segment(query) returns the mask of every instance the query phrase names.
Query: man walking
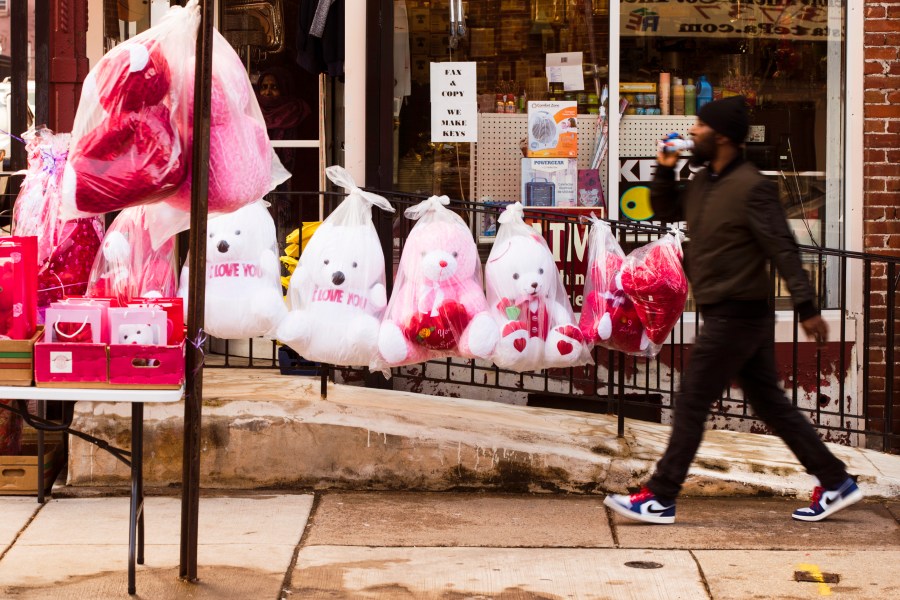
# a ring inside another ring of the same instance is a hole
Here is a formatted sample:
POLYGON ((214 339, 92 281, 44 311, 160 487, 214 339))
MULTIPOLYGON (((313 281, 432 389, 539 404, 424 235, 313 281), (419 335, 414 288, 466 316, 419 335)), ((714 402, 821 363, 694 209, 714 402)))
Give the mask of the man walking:
POLYGON ((676 186, 674 169, 679 153, 659 151, 657 168, 651 191, 651 203, 657 218, 666 221, 687 221, 690 242, 684 264, 703 323, 689 359, 674 406, 674 421, 668 447, 651 478, 638 494, 607 496, 604 504, 625 517, 649 523, 674 523, 675 501, 700 444, 710 407, 735 378, 756 414, 782 438, 808 472, 819 479, 810 506, 793 511, 794 520, 819 521, 860 500, 863 495, 841 461, 829 451, 805 416, 792 405, 778 386, 774 354, 774 308, 769 305, 770 277, 766 267, 769 260, 785 281, 804 332, 821 346, 827 342, 828 329, 816 306, 815 295, 800 261, 798 248, 777 195, 777 186, 742 157, 742 146, 750 127, 745 98, 732 97, 703 105, 690 132, 694 143, 691 164, 707 166, 698 171, 682 192, 676 186))

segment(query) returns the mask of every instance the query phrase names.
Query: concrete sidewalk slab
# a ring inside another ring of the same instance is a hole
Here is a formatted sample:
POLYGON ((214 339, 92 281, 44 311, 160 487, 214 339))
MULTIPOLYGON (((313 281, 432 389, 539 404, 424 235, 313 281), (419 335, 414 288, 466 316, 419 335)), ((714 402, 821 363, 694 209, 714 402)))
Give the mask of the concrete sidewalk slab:
POLYGON ((600 498, 572 496, 521 496, 474 493, 328 493, 323 495, 317 507, 312 528, 306 541, 308 545, 509 547, 614 547, 614 543, 606 511, 600 498))
MULTIPOLYGON (((127 497, 51 500, 22 534, 0 563, 0 591, 25 598, 126 597, 128 518, 129 505, 127 497), (36 590, 44 590, 42 595, 28 596, 36 590), (60 596, 53 591, 58 586, 60 596)), ((257 598, 263 589, 269 590, 263 597, 276 597, 306 524, 313 498, 309 495, 264 495, 238 498, 201 498, 200 505, 198 561, 214 583, 234 577, 235 590, 239 590, 254 582, 253 592, 246 596, 235 595, 217 596, 233 598, 257 598)), ((146 537, 145 552, 146 564, 137 566, 138 595, 146 593, 147 580, 154 581, 156 587, 178 586, 177 569, 179 562, 180 516, 181 502, 176 498, 148 498, 145 504, 146 537)), ((176 597, 168 594, 147 597, 176 597)), ((219 588, 214 584, 209 593, 219 588)))
POLYGON ((883 503, 864 501, 846 509, 826 520, 818 522, 800 522, 791 518, 791 513, 805 503, 794 500, 775 498, 735 498, 725 499, 703 498, 680 498, 677 503, 676 524, 671 526, 650 526, 614 515, 616 531, 621 547, 684 549, 823 549, 880 549, 900 551, 900 528, 883 503))
POLYGON ((565 598, 635 600, 654 598, 696 600, 708 597, 694 560, 686 551, 591 549, 408 548, 374 548, 331 546, 307 546, 300 551, 290 588, 295 597, 309 600, 336 598, 409 600, 504 599, 561 600, 565 598), (633 568, 624 565, 629 562, 658 563, 662 568, 633 568))
POLYGON ((714 600, 745 600, 749 598, 765 598, 816 599, 828 596, 851 600, 895 600, 900 597, 900 572, 896 568, 900 561, 900 551, 877 552, 855 551, 826 551, 811 547, 806 550, 789 552, 737 550, 729 551, 695 551, 694 554, 707 581, 714 600), (839 574, 839 582, 835 584, 794 581, 794 571, 800 571, 839 574))
POLYGON ((2 556, 41 506, 32 497, 0 497, 0 556, 2 556))

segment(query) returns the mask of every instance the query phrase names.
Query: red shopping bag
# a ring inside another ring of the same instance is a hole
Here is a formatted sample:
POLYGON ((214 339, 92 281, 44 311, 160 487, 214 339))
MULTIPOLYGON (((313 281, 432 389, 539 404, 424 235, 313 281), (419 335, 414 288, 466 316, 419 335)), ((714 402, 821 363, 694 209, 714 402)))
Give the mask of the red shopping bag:
POLYGON ((37 325, 37 238, 33 236, 21 237, 14 236, 0 239, 0 335, 13 339, 29 339, 35 333, 37 325))

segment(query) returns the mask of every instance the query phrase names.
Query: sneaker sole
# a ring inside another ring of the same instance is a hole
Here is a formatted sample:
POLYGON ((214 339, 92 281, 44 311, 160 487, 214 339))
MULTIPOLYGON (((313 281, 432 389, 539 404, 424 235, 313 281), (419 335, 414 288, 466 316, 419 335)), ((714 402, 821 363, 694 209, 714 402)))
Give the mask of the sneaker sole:
POLYGON ((863 499, 864 496, 861 490, 858 489, 831 505, 828 509, 817 515, 802 515, 792 514, 792 517, 796 520, 811 522, 819 521, 824 519, 845 508, 850 506, 863 499))
POLYGON ((636 513, 616 503, 611 497, 607 496, 604 501, 604 505, 608 507, 618 514, 626 518, 633 520, 651 524, 672 524, 676 521, 674 516, 652 516, 636 513))

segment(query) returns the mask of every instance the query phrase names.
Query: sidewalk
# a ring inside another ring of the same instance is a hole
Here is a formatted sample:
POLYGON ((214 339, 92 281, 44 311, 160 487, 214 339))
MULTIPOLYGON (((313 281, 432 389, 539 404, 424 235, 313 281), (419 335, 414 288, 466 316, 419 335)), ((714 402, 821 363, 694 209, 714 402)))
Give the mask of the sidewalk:
MULTIPOLYGON (((146 505, 146 564, 137 566, 137 599, 394 599, 487 600, 628 599, 743 600, 749 598, 811 598, 894 599, 900 597, 900 500, 867 500, 822 523, 797 523, 789 513, 804 502, 781 498, 685 498, 679 501, 675 526, 647 526, 623 521, 607 513, 600 496, 468 493, 341 492, 309 493, 223 492, 200 499, 199 582, 191 585, 178 580, 180 501, 177 497, 150 497, 146 505), (796 582, 796 571, 825 576, 837 575, 837 583, 796 582)), ((27 600, 126 598, 128 497, 59 497, 40 507, 33 498, 1 497, 0 510, 0 597, 27 600)))

